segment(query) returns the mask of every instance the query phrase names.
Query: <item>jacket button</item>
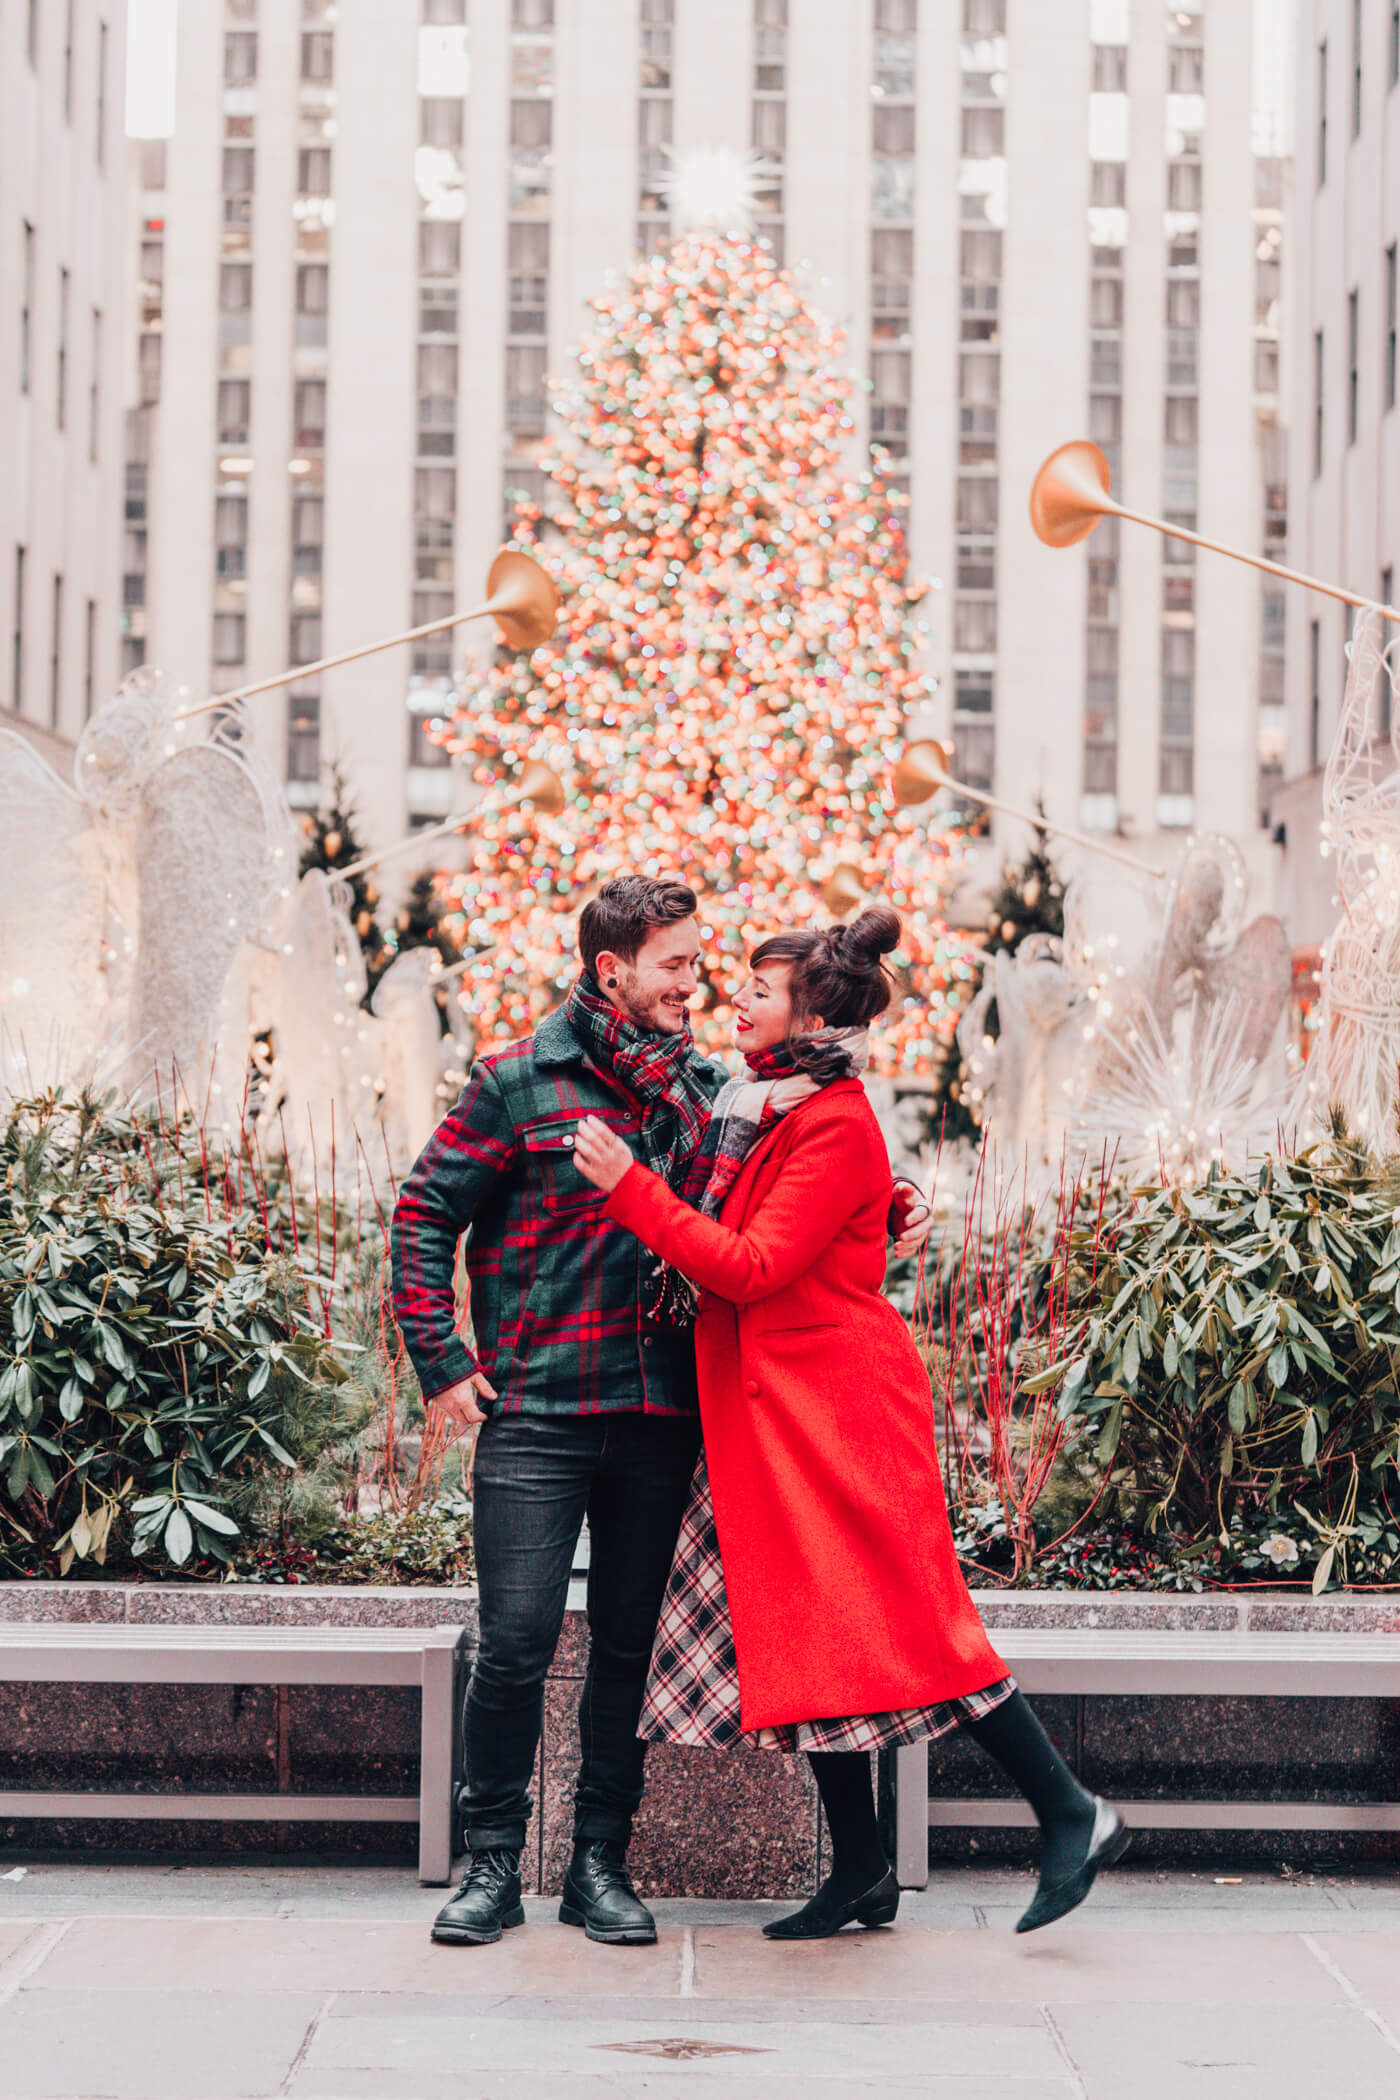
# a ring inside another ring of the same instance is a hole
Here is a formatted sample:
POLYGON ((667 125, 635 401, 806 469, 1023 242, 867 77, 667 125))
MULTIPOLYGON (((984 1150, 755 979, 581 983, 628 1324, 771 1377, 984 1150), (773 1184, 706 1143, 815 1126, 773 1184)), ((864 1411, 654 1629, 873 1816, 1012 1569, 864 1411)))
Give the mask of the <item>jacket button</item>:
POLYGON ((565 1135, 562 1140, 563 1147, 567 1149, 573 1149, 575 1141, 573 1135, 565 1135))
POLYGON ((756 1396, 760 1389, 757 1380, 747 1380, 745 1389, 748 1394, 752 1396, 756 1396))
POLYGON ((655 1338, 651 1336, 647 1336, 643 1338, 643 1346, 649 1348, 653 1346, 655 1338))

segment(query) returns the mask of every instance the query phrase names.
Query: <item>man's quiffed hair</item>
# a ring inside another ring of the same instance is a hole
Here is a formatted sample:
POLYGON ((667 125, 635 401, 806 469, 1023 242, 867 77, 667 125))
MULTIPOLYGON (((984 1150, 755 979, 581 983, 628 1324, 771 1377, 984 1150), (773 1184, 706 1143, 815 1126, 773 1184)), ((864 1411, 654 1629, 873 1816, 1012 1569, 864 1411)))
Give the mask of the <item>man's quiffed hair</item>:
POLYGON ((699 900, 690 888, 679 882, 632 875, 609 879, 582 911, 579 926, 579 952, 586 971, 596 975, 597 956, 608 950, 630 964, 653 929, 695 915, 699 900))

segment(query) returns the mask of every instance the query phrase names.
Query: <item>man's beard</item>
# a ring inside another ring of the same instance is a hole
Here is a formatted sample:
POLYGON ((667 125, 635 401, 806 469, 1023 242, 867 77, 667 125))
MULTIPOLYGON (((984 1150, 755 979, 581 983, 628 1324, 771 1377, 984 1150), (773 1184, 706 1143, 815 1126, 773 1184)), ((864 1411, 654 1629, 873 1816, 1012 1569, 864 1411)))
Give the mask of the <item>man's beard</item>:
POLYGON ((664 994, 658 994, 647 1004, 637 997, 634 983, 623 977, 617 989, 617 1004, 628 1021, 643 1031, 661 1034, 681 1033, 685 1025, 687 1010, 684 1006, 666 1007, 664 994))

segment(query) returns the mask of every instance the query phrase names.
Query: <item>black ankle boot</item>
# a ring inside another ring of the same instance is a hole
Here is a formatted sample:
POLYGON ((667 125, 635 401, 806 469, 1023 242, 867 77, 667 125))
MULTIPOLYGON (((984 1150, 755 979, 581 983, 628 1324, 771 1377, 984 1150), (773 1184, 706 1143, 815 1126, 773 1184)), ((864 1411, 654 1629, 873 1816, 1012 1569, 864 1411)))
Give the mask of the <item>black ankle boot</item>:
POLYGON ((771 1939, 792 1940, 832 1937, 848 1924, 857 1923, 867 1927, 888 1925, 894 1921, 898 1910, 899 1889, 893 1870, 888 1868, 883 1877, 852 1900, 842 1900, 833 1890, 833 1877, 828 1877, 811 1900, 798 1912, 764 1925, 763 1934, 771 1939))
POLYGON ((1091 1890, 1098 1871, 1114 1864, 1127 1850, 1131 1836, 1117 1810, 1101 1797, 1091 1796, 1093 1814, 1077 1845, 1079 1857, 1066 1868, 1062 1855, 1055 1867, 1042 1866, 1037 1893, 1015 1927, 1019 1935, 1044 1927, 1069 1914, 1083 1902, 1091 1890))
POLYGON ((468 1870, 456 1895, 443 1907, 434 1922, 431 1935, 435 1943, 477 1945, 501 1941, 503 1930, 523 1925, 526 1919, 521 1900, 520 1853, 494 1848, 471 1853, 468 1870))
POLYGON ((589 1939, 609 1944, 650 1945, 657 1941, 654 1917, 637 1897, 626 1866, 624 1845, 618 1841, 577 1841, 566 1878, 559 1913, 561 1922, 583 1928, 589 1939))

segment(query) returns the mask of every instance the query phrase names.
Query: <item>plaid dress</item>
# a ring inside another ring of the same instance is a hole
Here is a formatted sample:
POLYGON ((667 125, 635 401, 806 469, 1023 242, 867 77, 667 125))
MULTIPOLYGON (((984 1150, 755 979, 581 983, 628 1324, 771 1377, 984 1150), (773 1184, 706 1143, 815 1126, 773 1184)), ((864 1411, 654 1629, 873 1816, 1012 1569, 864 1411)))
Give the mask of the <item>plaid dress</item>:
POLYGON ((940 1736, 960 1723, 985 1717, 1016 1689, 1011 1677, 969 1695, 928 1706, 874 1715, 815 1719, 746 1733, 741 1727, 739 1671, 704 1451, 698 1460, 659 1621, 646 1695, 637 1733, 645 1739, 720 1749, 738 1743, 787 1751, 868 1751, 940 1736))

